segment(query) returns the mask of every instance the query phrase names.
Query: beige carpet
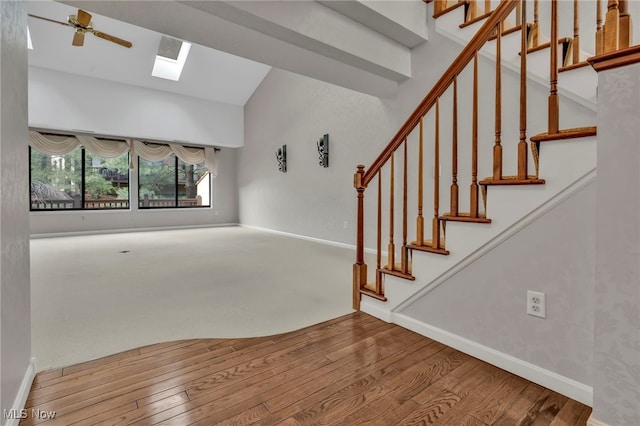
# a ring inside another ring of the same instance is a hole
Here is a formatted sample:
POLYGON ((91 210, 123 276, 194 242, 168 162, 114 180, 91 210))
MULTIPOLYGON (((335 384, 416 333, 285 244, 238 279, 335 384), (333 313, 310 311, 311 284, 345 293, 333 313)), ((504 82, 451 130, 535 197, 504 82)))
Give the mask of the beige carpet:
POLYGON ((238 227, 226 227, 35 239, 31 241, 32 353, 37 358, 38 371, 65 366, 153 343, 191 338, 240 337, 267 335, 293 330, 351 312, 351 272, 355 251, 238 227))

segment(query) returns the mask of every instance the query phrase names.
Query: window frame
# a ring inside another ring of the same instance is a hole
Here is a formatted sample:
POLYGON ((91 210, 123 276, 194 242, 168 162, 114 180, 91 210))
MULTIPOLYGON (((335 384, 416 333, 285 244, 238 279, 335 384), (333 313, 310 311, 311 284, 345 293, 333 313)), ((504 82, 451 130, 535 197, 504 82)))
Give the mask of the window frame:
MULTIPOLYGON (((71 211, 75 212, 82 211, 124 211, 131 210, 131 175, 130 171, 126 172, 128 176, 127 207, 122 207, 89 208, 85 207, 86 201, 86 149, 82 146, 75 149, 81 149, 81 182, 80 186, 81 202, 81 207, 40 209, 34 209, 31 197, 32 177, 32 153, 33 147, 29 145, 29 166, 29 195, 28 199, 29 205, 29 212, 60 212, 71 211)), ((130 153, 127 153, 127 164, 130 160, 130 153)), ((43 153, 36 149, 37 152, 50 156, 50 154, 43 153)))
POLYGON ((170 206, 144 206, 141 204, 143 199, 140 194, 141 182, 140 178, 141 164, 141 160, 152 162, 151 160, 147 160, 139 156, 137 157, 138 161, 137 168, 137 208, 140 210, 152 210, 175 209, 196 209, 211 208, 213 207, 212 200, 212 178, 211 173, 207 170, 209 183, 209 205, 179 205, 180 198, 179 189, 179 162, 180 160, 177 155, 173 154, 174 160, 174 166, 173 164, 174 172, 174 205, 170 206))

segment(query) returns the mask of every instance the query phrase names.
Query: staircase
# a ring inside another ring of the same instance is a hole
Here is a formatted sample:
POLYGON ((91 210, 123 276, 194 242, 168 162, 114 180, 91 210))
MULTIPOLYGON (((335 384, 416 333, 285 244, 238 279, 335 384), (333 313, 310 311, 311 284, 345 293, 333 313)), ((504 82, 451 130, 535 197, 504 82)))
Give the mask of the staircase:
POLYGON ((353 307, 386 319, 418 297, 423 297, 465 266, 518 230, 522 223, 595 176, 596 146, 595 107, 597 75, 585 59, 625 49, 633 44, 629 1, 596 1, 549 2, 504 0, 500 2, 463 0, 431 2, 438 32, 464 45, 460 53, 382 152, 370 166, 359 165, 354 176, 358 207, 356 261, 353 268, 353 307), (580 19, 589 7, 594 18, 581 26, 580 19), (568 22, 572 23, 571 33, 561 35, 559 28, 568 22))

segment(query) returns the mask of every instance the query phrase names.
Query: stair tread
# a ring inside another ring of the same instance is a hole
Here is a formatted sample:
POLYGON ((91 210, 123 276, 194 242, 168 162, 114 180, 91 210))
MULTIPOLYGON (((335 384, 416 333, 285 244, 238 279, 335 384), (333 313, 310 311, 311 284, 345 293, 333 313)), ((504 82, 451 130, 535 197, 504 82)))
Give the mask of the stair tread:
POLYGON ((487 18, 492 14, 492 10, 491 12, 485 13, 482 14, 478 16, 459 25, 460 28, 464 28, 468 26, 470 26, 487 18))
POLYGON ((479 223, 491 223, 491 219, 487 218, 485 214, 481 214, 477 217, 471 217, 470 212, 459 212, 455 215, 453 215, 449 212, 444 214, 440 218, 441 220, 452 221, 466 222, 479 223))
POLYGON ((540 179, 533 175, 529 175, 526 179, 520 179, 516 176, 504 176, 500 179, 496 180, 491 177, 483 179, 478 183, 481 185, 523 185, 542 184, 546 183, 544 179, 540 179))
POLYGON ((439 248, 432 248, 432 240, 423 240, 422 244, 418 244, 418 241, 413 241, 409 244, 407 246, 409 249, 427 252, 445 255, 449 255, 449 251, 445 249, 444 243, 444 239, 442 239, 439 248))
POLYGON ((590 126, 588 127, 584 127, 567 129, 559 130, 559 132, 550 134, 547 132, 538 134, 529 138, 533 142, 542 142, 568 139, 585 137, 594 136, 597 134, 597 126, 590 126))
POLYGON ((559 68, 558 72, 564 72, 579 68, 585 67, 591 65, 586 61, 582 61, 575 64, 568 65, 563 67, 559 68))
POLYGON ((379 272, 395 276, 413 281, 416 278, 409 273, 403 273, 401 270, 401 266, 400 264, 396 264, 392 270, 387 267, 389 266, 385 266, 377 270, 379 271, 379 272))
POLYGON ((377 294, 374 290, 367 287, 360 288, 360 293, 374 298, 383 301, 387 301, 387 298, 383 295, 385 294, 377 294))
MULTIPOLYGON (((548 42, 540 43, 536 46, 527 49, 527 54, 529 54, 549 48, 550 48, 551 44, 549 40, 548 42)), ((571 38, 565 37, 561 37, 563 38, 558 38, 558 44, 560 44, 567 43, 571 41, 571 38)), ((520 56, 521 52, 519 52, 520 56)))
MULTIPOLYGON (((515 33, 521 30, 521 26, 517 25, 518 26, 511 27, 507 29, 504 29, 501 33, 502 36, 504 36, 515 33)), ((495 34, 490 37, 489 37, 488 41, 492 41, 496 39, 498 37, 495 34)))

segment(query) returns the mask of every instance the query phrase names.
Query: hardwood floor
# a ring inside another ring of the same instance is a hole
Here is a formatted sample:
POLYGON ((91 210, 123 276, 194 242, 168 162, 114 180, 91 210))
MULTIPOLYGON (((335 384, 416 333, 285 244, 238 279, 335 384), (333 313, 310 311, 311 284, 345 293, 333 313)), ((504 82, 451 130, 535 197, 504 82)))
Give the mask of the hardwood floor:
POLYGON ((21 421, 20 425, 123 424, 148 425, 210 425, 214 424, 241 425, 373 424, 492 425, 584 425, 591 411, 589 407, 396 325, 388 324, 362 313, 355 313, 304 329, 275 336, 238 339, 201 339, 156 344, 58 370, 37 374, 26 404, 28 418, 21 421), (48 412, 55 412, 55 418, 47 419, 48 412))

